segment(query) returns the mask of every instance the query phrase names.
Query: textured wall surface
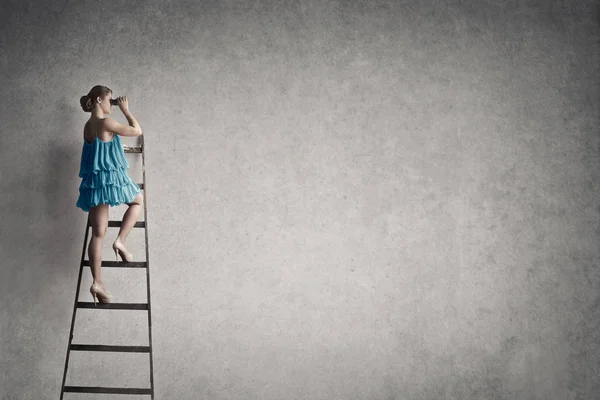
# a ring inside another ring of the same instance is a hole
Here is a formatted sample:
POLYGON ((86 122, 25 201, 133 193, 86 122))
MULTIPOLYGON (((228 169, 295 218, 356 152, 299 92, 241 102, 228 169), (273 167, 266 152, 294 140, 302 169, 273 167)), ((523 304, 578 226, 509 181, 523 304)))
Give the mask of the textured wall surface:
MULTIPOLYGON (((600 159, 600 56, 598 14, 593 1, 268 1, 14 1, 0 1, 0 222, 0 394, 2 399, 55 399, 59 397, 87 214, 76 207, 83 126, 89 116, 80 109, 78 98, 100 83, 129 98, 130 109, 144 130, 153 317, 155 399, 457 399, 592 399, 600 393, 600 159)), ((72 355, 67 384, 147 386, 147 357, 101 353, 72 355)), ((84 310, 77 313, 75 343, 147 344, 145 313, 84 310)), ((119 302, 144 300, 144 273, 104 269, 105 286, 119 302)), ((134 231, 126 243, 139 261, 144 258, 143 232, 134 231)), ((80 298, 89 302, 90 272, 85 268, 80 298)), ((117 231, 109 227, 103 254, 112 261, 110 245, 117 231)), ((139 156, 129 155, 131 174, 139 181, 139 156)), ((65 399, 127 398, 65 395, 65 399)), ((126 206, 111 208, 111 218, 118 218, 126 206)), ((118 108, 111 117, 126 123, 118 108)))

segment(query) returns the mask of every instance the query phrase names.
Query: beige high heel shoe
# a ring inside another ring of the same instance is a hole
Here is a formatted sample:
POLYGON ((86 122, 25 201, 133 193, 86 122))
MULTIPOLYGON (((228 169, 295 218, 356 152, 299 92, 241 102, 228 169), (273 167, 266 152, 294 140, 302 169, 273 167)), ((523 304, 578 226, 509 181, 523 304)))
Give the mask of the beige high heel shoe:
POLYGON ((90 288, 90 292, 92 295, 94 299, 94 304, 96 307, 96 303, 97 299, 98 299, 100 303, 110 303, 112 299, 112 296, 108 293, 101 289, 99 285, 94 283, 90 288))
POLYGON ((114 243, 113 243, 112 247, 115 253, 116 260, 118 263, 118 257, 120 254, 122 261, 128 262, 132 262, 133 260, 133 254, 129 253, 127 253, 125 248, 124 248, 122 244, 120 246, 116 246, 116 242, 114 243))

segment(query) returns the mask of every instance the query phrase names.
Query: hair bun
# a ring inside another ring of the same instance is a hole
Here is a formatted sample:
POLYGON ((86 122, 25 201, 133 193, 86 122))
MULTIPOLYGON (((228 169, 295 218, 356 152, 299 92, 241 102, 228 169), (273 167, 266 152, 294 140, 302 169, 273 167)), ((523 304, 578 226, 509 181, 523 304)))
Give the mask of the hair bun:
POLYGON ((92 102, 91 98, 87 95, 85 95, 80 98, 80 104, 84 112, 91 112, 92 108, 92 102))

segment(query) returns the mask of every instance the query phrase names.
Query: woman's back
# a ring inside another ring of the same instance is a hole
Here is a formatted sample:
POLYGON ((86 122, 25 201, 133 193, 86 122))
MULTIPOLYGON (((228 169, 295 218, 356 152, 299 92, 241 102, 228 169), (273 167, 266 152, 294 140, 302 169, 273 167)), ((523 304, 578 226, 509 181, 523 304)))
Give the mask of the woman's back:
POLYGON ((85 124, 83 133, 84 139, 87 143, 91 143, 97 136, 101 141, 106 142, 111 141, 116 134, 105 129, 105 122, 108 118, 97 119, 91 118, 85 124))

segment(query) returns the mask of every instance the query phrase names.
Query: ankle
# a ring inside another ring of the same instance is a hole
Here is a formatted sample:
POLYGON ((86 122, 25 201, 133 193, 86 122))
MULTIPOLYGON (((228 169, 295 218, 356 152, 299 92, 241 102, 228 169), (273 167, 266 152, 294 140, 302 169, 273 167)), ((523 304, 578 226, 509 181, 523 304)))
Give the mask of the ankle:
POLYGON ((96 279, 93 281, 93 285, 103 286, 103 281, 100 279, 96 279))

